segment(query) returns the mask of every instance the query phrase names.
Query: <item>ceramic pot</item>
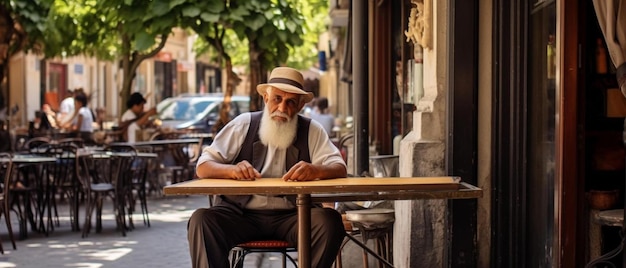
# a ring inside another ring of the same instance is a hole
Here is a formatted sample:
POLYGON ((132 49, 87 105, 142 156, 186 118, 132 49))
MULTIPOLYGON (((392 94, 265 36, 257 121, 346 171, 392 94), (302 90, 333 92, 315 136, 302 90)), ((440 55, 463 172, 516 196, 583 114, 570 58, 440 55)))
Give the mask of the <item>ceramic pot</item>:
POLYGON ((619 197, 619 190, 591 190, 588 194, 590 208, 600 210, 605 210, 613 208, 617 202, 619 197))

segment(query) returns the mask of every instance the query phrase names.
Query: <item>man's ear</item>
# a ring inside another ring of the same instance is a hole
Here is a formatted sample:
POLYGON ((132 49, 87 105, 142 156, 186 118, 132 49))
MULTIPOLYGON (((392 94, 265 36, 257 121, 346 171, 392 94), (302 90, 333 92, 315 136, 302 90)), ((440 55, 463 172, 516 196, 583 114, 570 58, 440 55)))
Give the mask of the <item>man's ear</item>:
POLYGON ((299 106, 297 110, 299 111, 303 110, 302 109, 306 104, 306 103, 303 97, 300 97, 299 106))

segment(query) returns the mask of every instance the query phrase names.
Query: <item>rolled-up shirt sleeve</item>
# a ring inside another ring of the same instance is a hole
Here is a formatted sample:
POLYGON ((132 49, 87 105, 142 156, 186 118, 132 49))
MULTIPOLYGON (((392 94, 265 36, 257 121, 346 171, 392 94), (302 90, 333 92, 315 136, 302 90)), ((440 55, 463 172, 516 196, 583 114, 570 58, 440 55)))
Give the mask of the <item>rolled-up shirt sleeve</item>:
POLYGON ((326 133, 322 125, 314 120, 311 120, 309 131, 309 148, 311 159, 311 164, 322 165, 328 165, 336 163, 346 166, 346 164, 339 150, 332 142, 326 133))
POLYGON ((232 163, 241 150, 241 147, 248 131, 250 124, 250 115, 248 112, 237 117, 228 123, 216 136, 210 146, 203 149, 202 153, 197 162, 197 167, 208 161, 212 161, 220 163, 232 163))

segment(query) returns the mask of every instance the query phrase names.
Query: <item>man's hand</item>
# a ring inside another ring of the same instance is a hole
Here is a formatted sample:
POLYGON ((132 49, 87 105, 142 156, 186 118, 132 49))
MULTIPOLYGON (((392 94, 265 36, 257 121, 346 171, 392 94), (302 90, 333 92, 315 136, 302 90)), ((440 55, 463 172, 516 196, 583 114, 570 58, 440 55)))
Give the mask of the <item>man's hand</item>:
POLYGON ((146 111, 146 114, 149 116, 156 115, 157 113, 156 107, 154 107, 150 108, 150 109, 146 111))
POLYGON ((238 163, 232 166, 233 168, 232 172, 233 172, 231 177, 236 180, 242 180, 251 181, 261 177, 261 175, 249 162, 244 160, 244 161, 238 163))
POLYGON ((310 181, 318 179, 319 169, 315 166, 311 164, 304 161, 301 161, 292 166, 291 169, 282 177, 284 181, 310 181))

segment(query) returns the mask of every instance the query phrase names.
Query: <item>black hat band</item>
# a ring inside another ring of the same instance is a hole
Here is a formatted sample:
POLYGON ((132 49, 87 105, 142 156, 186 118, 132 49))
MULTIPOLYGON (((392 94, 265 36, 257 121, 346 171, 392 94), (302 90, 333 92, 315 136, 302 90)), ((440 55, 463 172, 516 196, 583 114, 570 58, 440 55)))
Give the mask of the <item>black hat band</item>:
POLYGON ((290 79, 282 78, 272 78, 268 81, 268 85, 270 83, 281 83, 290 85, 298 88, 302 90, 303 90, 303 86, 298 82, 290 79))

